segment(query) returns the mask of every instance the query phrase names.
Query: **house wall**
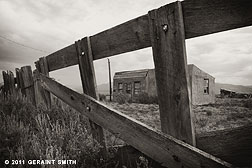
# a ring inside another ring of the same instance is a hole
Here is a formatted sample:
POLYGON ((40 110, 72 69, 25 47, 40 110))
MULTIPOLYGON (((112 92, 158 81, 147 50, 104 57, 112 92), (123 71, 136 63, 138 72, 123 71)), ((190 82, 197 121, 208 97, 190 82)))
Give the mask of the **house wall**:
POLYGON ((194 65, 190 64, 189 66, 188 64, 188 74, 189 82, 188 80, 189 84, 188 82, 189 86, 189 94, 191 97, 190 96, 192 104, 195 104, 193 103, 192 92, 192 77, 193 71, 192 73, 194 65))
POLYGON ((146 78, 144 77, 139 77, 135 78, 128 78, 114 79, 113 86, 113 100, 116 101, 117 101, 117 95, 119 94, 119 90, 118 85, 119 83, 123 83, 123 94, 127 95, 128 97, 128 99, 130 99, 134 101, 135 96, 134 93, 134 82, 138 82, 137 81, 141 82, 141 91, 145 92, 146 90, 146 78), (126 83, 129 84, 131 84, 131 92, 130 94, 126 93, 126 89, 125 85, 126 83))
MULTIPOLYGON (((199 105, 213 103, 215 102, 215 94, 214 90, 215 84, 215 78, 201 70, 199 68, 192 64, 188 65, 189 84, 191 99, 193 105, 199 105), (209 79, 209 94, 204 93, 204 79, 209 79)), ((128 98, 134 101, 135 96, 133 92, 134 92, 134 82, 136 81, 140 81, 141 83, 141 90, 142 92, 146 92, 149 96, 157 96, 157 92, 155 75, 155 71, 156 70, 153 69, 149 70, 146 77, 130 78, 126 78, 114 79, 113 96, 113 97, 116 102, 116 96, 118 93, 118 83, 131 83, 132 88, 131 90, 131 94, 127 94, 128 98)), ((124 84, 123 86, 123 93, 125 93, 126 95, 126 89, 124 84)))
POLYGON ((192 104, 195 105, 199 105, 213 103, 215 102, 215 94, 214 90, 215 84, 215 78, 199 69, 199 68, 193 65, 191 65, 193 66, 188 68, 190 72, 189 78, 191 78, 191 96, 192 104), (209 79, 209 94, 205 93, 204 92, 204 79, 209 79))

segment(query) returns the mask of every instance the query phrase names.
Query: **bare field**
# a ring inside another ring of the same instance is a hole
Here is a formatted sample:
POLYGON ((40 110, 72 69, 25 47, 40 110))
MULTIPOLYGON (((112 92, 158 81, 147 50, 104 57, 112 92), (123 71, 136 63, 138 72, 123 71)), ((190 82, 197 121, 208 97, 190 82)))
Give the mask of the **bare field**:
MULTIPOLYGON (((212 131, 238 127, 252 123, 252 99, 246 99, 224 98, 216 98, 216 103, 214 104, 193 106, 194 120, 195 125, 196 133, 208 132, 212 131)), ((144 104, 130 103, 120 104, 113 102, 104 102, 108 105, 117 110, 150 126, 156 129, 161 129, 159 112, 159 108, 157 104, 144 104)))

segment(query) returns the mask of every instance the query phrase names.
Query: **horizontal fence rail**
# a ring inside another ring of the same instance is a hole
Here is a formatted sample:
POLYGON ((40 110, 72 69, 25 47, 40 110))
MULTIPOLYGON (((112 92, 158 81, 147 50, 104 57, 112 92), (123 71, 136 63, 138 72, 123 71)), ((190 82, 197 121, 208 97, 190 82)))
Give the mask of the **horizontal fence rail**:
MULTIPOLYGON (((252 124, 249 125, 225 130, 220 130, 211 132, 196 134, 197 148, 198 148, 217 157, 229 162, 235 165, 244 166, 252 165, 252 160, 251 162, 252 154, 252 124)), ((5 76, 5 84, 2 88, 2 92, 6 92, 9 93, 8 89, 13 89, 9 87, 5 88, 3 87, 10 83, 8 80, 14 81, 8 75, 12 76, 11 72, 6 73, 3 71, 6 75, 5 76)), ((25 90, 30 88, 25 88, 19 85, 22 80, 19 75, 19 79, 15 78, 16 84, 16 90, 23 89, 24 92, 26 92, 25 90)), ((34 86, 37 82, 41 83, 39 76, 36 71, 34 74, 34 86)), ((35 91, 35 97, 40 98, 40 94, 35 91)), ((20 71, 16 71, 16 75, 18 75, 20 71)), ((28 99, 30 95, 27 95, 28 99)), ((37 99, 36 102, 37 104, 37 99)))
POLYGON ((164 166, 177 168, 183 166, 193 168, 212 167, 232 167, 232 165, 194 147, 189 145, 166 134, 161 133, 134 119, 117 111, 110 108, 91 97, 87 95, 82 95, 41 74, 40 75, 40 79, 42 83, 42 87, 53 94, 66 103, 78 111, 85 115, 93 121, 111 132, 148 156, 154 159, 160 163, 164 166))
POLYGON ((199 134, 196 135, 197 147, 198 148, 211 154, 235 165, 243 166, 245 167, 252 166, 252 159, 251 161, 252 155, 252 124, 236 128, 229 129, 203 133, 199 134))
MULTIPOLYGON (((252 25, 252 17, 251 13, 252 9, 252 0, 186 0, 181 2, 183 11, 185 30, 185 38, 187 39, 201 36, 209 34, 233 29, 252 25)), ((90 37, 91 44, 93 52, 93 60, 95 60, 111 56, 144 48, 151 46, 150 33, 149 29, 148 14, 144 15, 102 32, 90 37)), ((49 71, 53 71, 59 69, 78 64, 78 58, 76 58, 76 52, 74 44, 69 46, 47 56, 47 59, 49 67, 49 71)))

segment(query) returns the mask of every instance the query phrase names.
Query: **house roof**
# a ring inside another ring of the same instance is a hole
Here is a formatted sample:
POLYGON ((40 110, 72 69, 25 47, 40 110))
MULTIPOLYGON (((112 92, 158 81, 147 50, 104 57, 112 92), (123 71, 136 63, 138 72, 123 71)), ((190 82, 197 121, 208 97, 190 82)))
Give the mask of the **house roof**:
POLYGON ((140 70, 128 71, 116 72, 114 76, 114 79, 131 78, 144 78, 146 77, 149 70, 150 69, 142 69, 144 70, 140 70))
MULTIPOLYGON (((200 71, 206 74, 207 76, 212 78, 215 79, 215 77, 214 77, 208 73, 204 71, 195 65, 193 64, 188 64, 188 68, 189 70, 193 68, 193 67, 198 69, 200 71)), ((189 71, 189 73, 190 73, 190 72, 189 71)))
MULTIPOLYGON (((118 79, 133 78, 145 78, 147 75, 149 71, 153 71, 155 69, 143 69, 141 70, 125 71, 117 72, 115 73, 114 78, 114 79, 118 79)), ((205 74, 209 76, 207 77, 212 77, 214 80, 214 77, 207 73, 203 71, 195 65, 193 64, 188 64, 189 74, 191 74, 192 68, 196 68, 198 69, 205 74)))

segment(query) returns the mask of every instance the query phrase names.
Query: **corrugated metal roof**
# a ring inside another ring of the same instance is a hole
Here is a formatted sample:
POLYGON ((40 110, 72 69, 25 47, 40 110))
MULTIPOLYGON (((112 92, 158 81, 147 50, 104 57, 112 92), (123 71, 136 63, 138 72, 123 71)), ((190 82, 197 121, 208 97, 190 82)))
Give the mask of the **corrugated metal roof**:
POLYGON ((131 78, 142 78, 140 77, 144 78, 146 77, 149 70, 150 69, 144 69, 142 70, 126 71, 120 72, 116 72, 114 76, 114 79, 131 78))

